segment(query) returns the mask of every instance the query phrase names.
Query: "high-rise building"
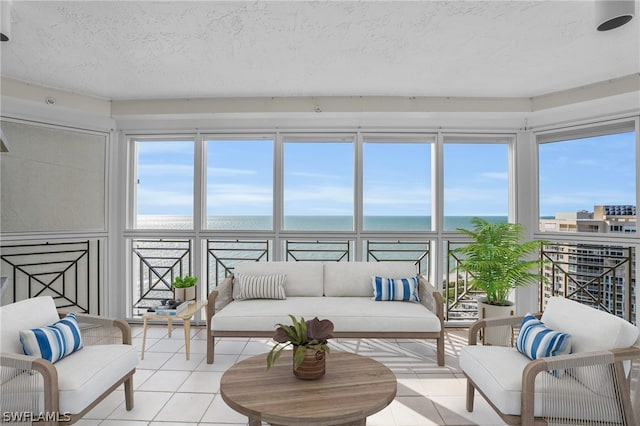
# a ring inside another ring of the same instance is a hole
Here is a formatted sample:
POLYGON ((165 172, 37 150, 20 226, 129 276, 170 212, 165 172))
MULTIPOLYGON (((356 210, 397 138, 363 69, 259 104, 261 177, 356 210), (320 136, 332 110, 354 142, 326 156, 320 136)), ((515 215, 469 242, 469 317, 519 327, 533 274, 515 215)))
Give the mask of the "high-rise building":
MULTIPOLYGON (((546 301, 550 296, 560 296, 570 298, 617 315, 635 322, 633 315, 636 303, 635 286, 636 253, 633 247, 596 244, 559 243, 545 247, 544 256, 548 261, 544 267, 544 274, 548 280, 541 293, 542 300, 546 301)), ((581 211, 573 213, 557 213, 555 219, 545 219, 540 221, 542 231, 572 232, 623 233, 635 233, 637 228, 636 215, 636 207, 631 205, 597 205, 593 212, 581 211)))

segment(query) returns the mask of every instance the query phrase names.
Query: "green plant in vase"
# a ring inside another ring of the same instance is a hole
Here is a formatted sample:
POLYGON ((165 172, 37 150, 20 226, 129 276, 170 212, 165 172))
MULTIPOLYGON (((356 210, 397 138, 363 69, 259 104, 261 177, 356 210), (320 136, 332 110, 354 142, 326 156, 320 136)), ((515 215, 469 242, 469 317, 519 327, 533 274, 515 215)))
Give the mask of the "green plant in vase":
MULTIPOLYGON (((270 369, 280 356, 283 350, 289 346, 329 353, 330 349, 328 345, 328 340, 333 337, 334 324, 329 320, 320 320, 316 317, 311 320, 305 321, 304 316, 297 320, 294 315, 289 315, 292 321, 292 325, 277 324, 277 328, 274 334, 273 338, 277 343, 268 354, 267 359, 267 368, 270 369)), ((294 370, 298 370, 304 359, 306 350, 296 350, 293 359, 294 370)))

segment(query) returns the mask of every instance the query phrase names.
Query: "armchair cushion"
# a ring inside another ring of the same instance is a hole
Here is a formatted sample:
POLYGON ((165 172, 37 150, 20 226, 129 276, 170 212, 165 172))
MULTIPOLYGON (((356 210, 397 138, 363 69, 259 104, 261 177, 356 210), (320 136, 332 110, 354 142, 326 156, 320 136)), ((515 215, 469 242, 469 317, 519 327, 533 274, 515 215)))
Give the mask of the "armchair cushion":
POLYGON ((45 359, 54 363, 68 355, 79 350, 83 347, 82 339, 77 319, 75 314, 71 313, 58 321, 48 326, 19 331, 19 337, 23 347, 24 354, 34 356, 45 359))

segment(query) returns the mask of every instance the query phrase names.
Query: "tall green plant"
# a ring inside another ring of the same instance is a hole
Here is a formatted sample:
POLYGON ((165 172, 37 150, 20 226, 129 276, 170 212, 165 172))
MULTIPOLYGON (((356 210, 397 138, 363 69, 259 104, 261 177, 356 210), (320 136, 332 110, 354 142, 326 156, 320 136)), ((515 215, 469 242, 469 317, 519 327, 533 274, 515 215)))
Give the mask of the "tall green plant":
POLYGON ((506 305, 509 293, 517 287, 536 283, 547 278, 538 273, 543 261, 539 259, 531 260, 530 255, 536 252, 546 242, 542 240, 522 242, 526 230, 522 225, 513 223, 500 223, 494 224, 475 216, 472 220, 474 226, 472 230, 456 228, 474 241, 463 247, 457 248, 453 252, 463 254, 460 263, 460 268, 471 275, 470 283, 473 288, 485 292, 487 299, 487 303, 497 305, 506 305))

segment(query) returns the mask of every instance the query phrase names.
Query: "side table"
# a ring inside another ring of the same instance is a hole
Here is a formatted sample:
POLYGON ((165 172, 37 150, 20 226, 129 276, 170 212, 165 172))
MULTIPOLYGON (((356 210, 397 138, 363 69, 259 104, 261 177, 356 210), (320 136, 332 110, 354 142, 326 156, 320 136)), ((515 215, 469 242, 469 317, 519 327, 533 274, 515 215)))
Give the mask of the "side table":
MULTIPOLYGON (((202 309, 207 307, 207 301, 197 301, 190 305, 183 311, 175 315, 163 314, 159 314, 154 312, 150 312, 143 315, 143 337, 141 355, 141 359, 144 360, 144 356, 146 341, 147 326, 149 320, 162 319, 166 319, 168 323, 168 334, 170 338, 172 334, 173 320, 178 319, 183 320, 183 324, 185 341, 185 348, 186 360, 190 360, 190 329, 191 319, 195 313, 202 309)), ((205 314, 205 318, 207 318, 206 313, 205 314)))

